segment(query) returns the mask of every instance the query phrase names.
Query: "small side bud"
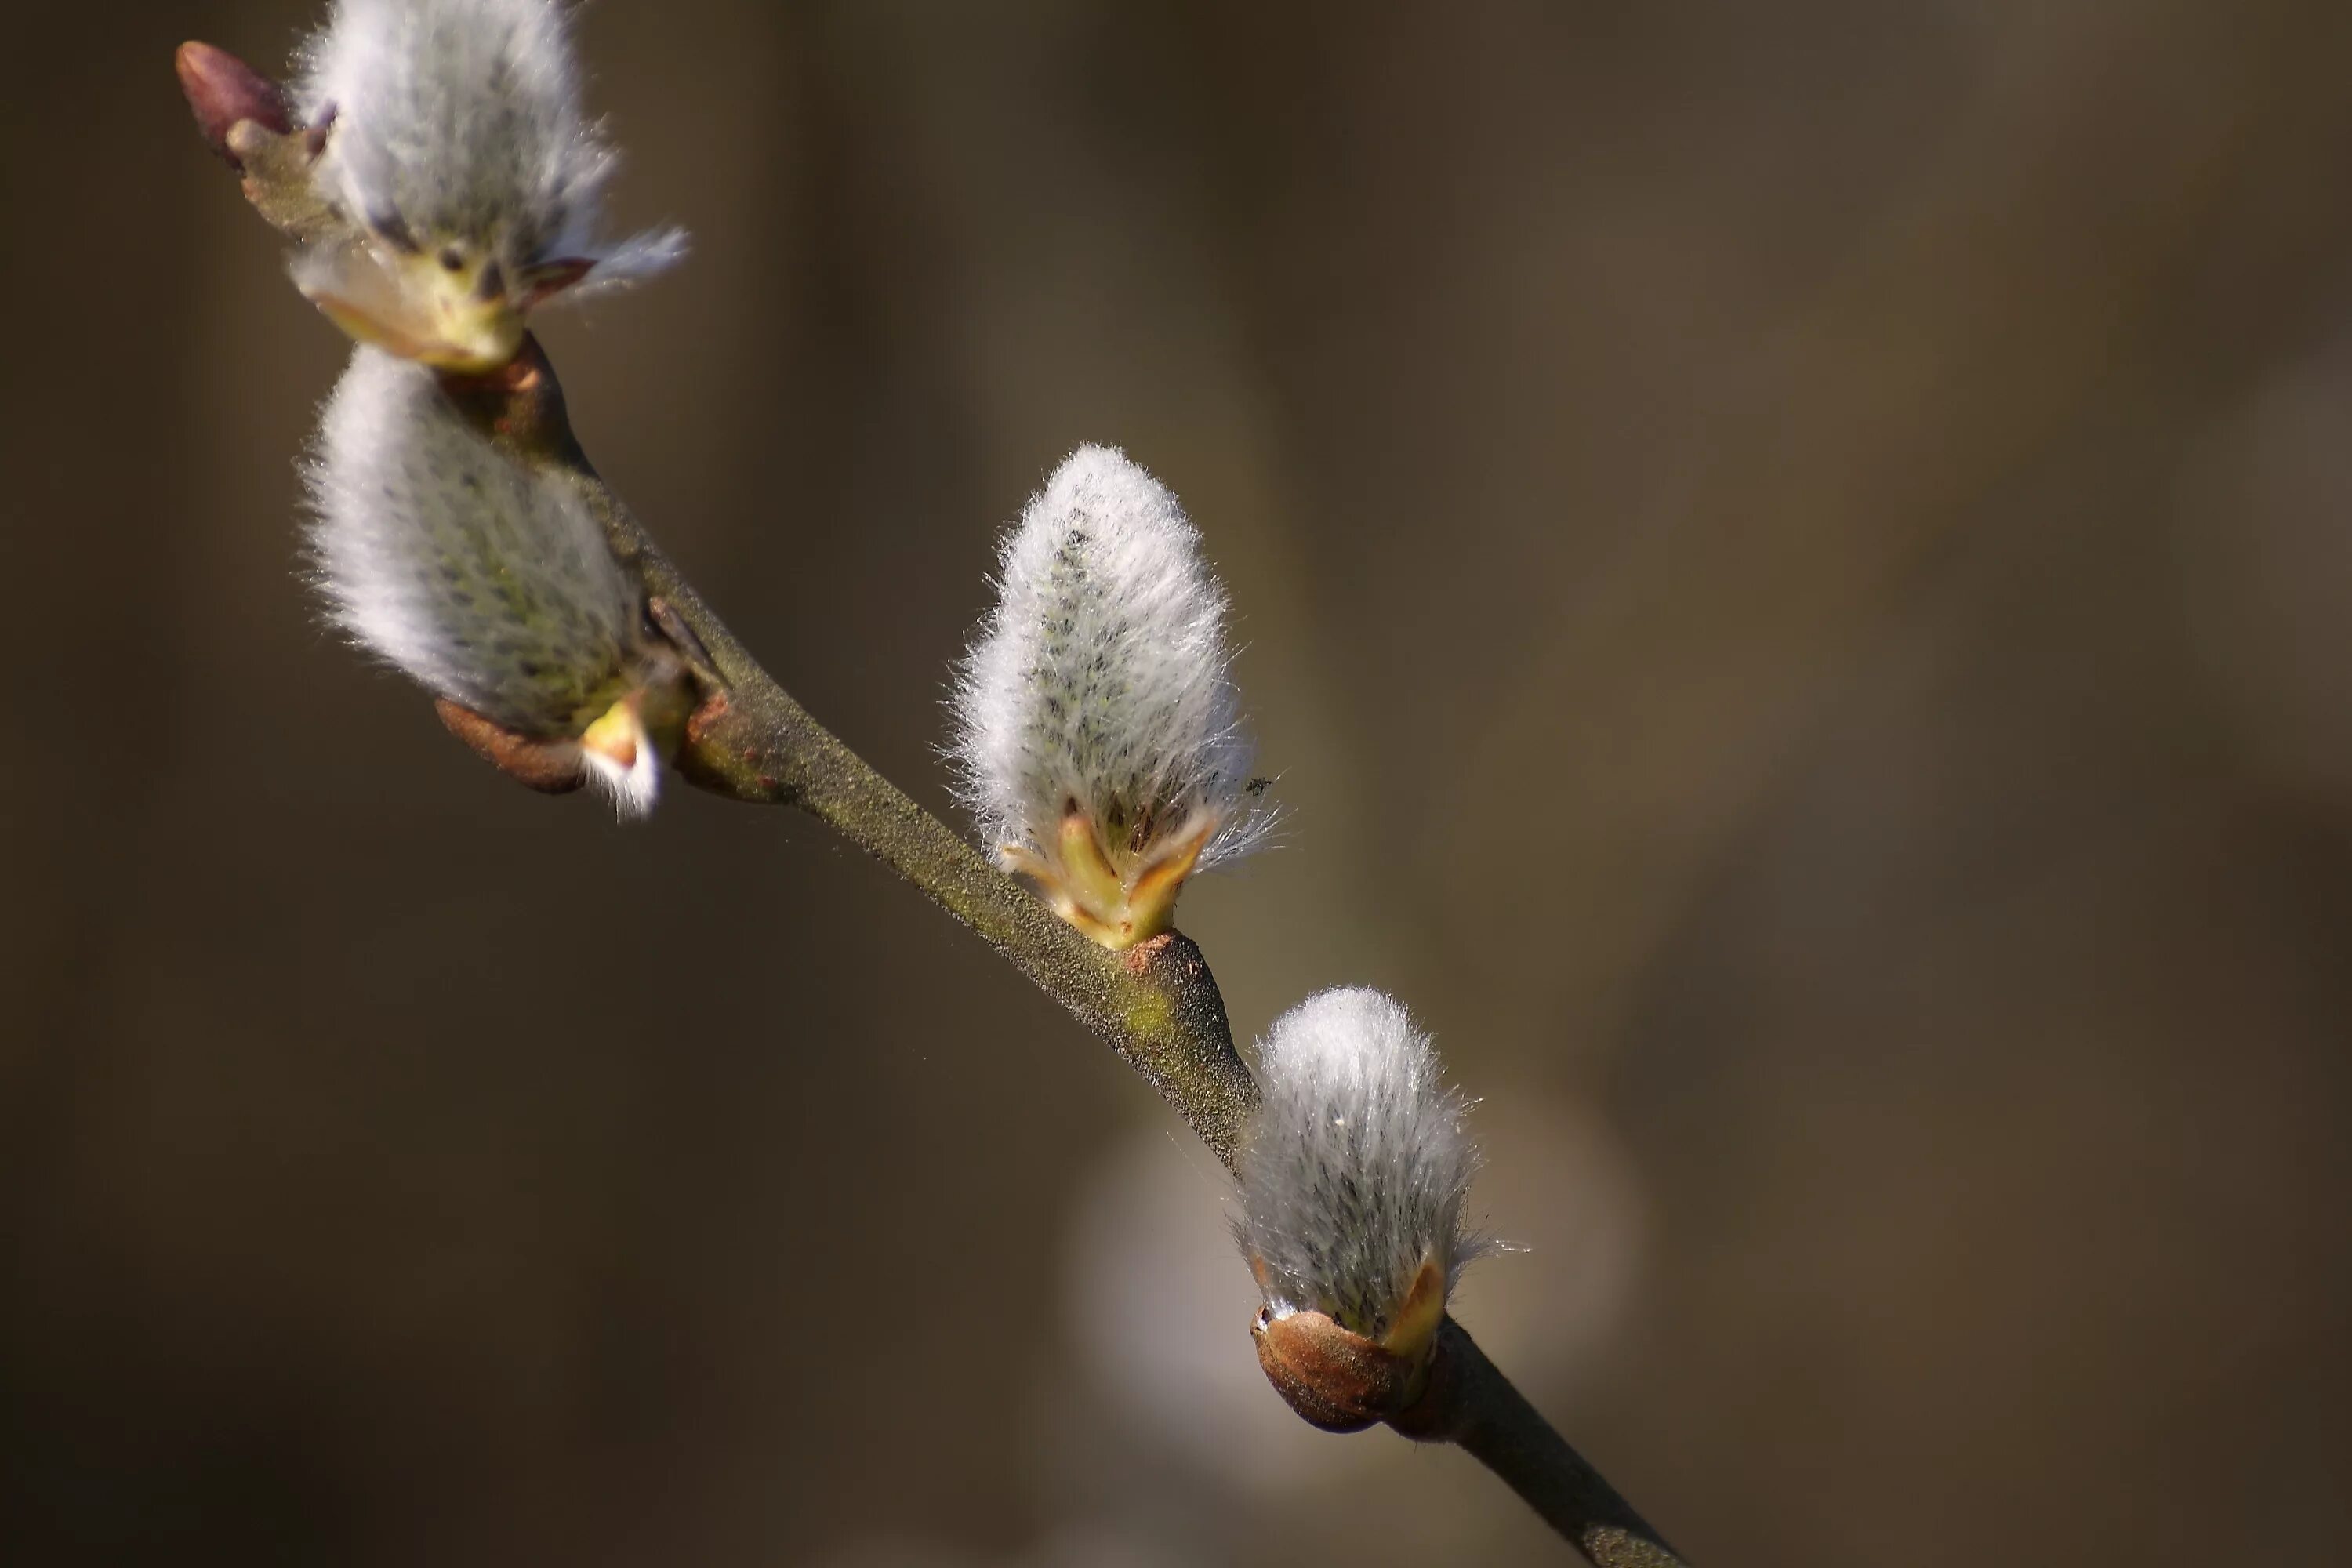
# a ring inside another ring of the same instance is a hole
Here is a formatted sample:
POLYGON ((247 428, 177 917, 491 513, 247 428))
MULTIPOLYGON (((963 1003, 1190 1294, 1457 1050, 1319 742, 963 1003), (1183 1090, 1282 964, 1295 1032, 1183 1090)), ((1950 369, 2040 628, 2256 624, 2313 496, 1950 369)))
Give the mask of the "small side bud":
POLYGON ((527 311, 552 299, 628 283, 666 268, 685 254, 683 233, 670 228, 613 242, 599 235, 602 195, 618 160, 583 113, 566 7, 554 0, 334 0, 326 26, 302 50, 297 108, 317 141, 311 181, 349 220, 346 231, 305 247, 291 268, 299 289, 355 339, 443 369, 478 374, 504 364, 520 346, 527 311))
POLYGON ((953 695, 962 795, 1004 868, 1032 878, 1062 916, 1104 946, 1121 950, 1169 930, 1181 887, 1192 872, 1239 857, 1264 841, 1271 818, 1255 805, 1224 637, 1225 596, 1201 557, 1199 537, 1171 493, 1118 450, 1084 446, 1056 469, 1003 544, 998 599, 961 666, 953 695))
POLYGON ((278 135, 289 134, 292 122, 287 99, 278 85, 231 54, 205 43, 193 40, 184 43, 175 53, 175 68, 184 91, 205 141, 233 167, 243 167, 232 143, 231 132, 241 122, 254 122, 278 135))
POLYGON ((1401 1005, 1369 988, 1326 990, 1283 1016, 1258 1047, 1262 1104, 1241 1149, 1238 1238, 1265 1299, 1255 1330, 1261 1363, 1276 1388, 1307 1421, 1335 1430, 1350 1430, 1403 1411, 1419 1394, 1454 1279, 1485 1245, 1464 1223, 1463 1211, 1479 1158, 1462 1124, 1467 1103, 1443 1081, 1434 1048, 1401 1005))
POLYGON ((445 723, 479 754, 532 788, 556 791, 595 783, 625 818, 643 817, 655 803, 662 759, 675 752, 692 701, 687 664, 648 623, 643 595, 614 558, 600 525, 565 479, 515 460, 476 432, 427 369, 362 347, 328 402, 305 473, 311 504, 310 549, 333 620, 358 642, 434 692, 445 723))

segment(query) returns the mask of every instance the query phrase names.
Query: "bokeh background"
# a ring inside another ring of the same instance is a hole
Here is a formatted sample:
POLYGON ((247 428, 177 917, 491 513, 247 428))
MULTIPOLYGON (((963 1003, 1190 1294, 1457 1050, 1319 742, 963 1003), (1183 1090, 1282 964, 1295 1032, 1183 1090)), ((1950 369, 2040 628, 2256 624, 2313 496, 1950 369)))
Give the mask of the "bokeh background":
MULTIPOLYGON (((1076 441, 1121 442, 1187 499, 1237 602, 1246 693, 1292 825, 1287 846, 1185 900, 1244 1033, 1319 985, 1365 981, 1411 1000, 1483 1109, 1488 1222, 1525 1248, 1478 1268, 1458 1310, 1567 1432, 1702 1564, 2329 1563, 2352 1557, 2352 12, 2336 0, 1671 0, 1430 5, 604 0, 583 39, 629 164, 617 219, 683 221, 699 247, 686 272, 544 328, 589 450, 735 626, 819 716, 941 810, 940 698, 1002 521, 1076 441)), ((282 60, 308 5, 107 0, 12 19, 5 197, 8 738, 0 768, 0 1555, 12 1563, 816 1563, 822 1568, 1560 1562, 1566 1553, 1463 1456, 1299 1426, 1257 1376, 1217 1170, 1137 1079, 949 921, 808 821, 677 792, 642 831, 512 788, 445 739, 416 693, 333 645, 295 575, 293 458, 344 353, 188 125, 169 58, 184 36, 282 60)))

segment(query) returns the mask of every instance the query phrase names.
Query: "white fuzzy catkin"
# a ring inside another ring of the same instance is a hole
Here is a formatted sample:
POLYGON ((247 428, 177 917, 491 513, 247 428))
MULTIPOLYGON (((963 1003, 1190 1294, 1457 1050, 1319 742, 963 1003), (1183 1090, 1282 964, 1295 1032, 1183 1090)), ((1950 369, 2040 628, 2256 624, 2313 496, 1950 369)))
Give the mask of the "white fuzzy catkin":
POLYGON ((1436 1262, 1449 1294, 1460 1269, 1485 1248, 1482 1239, 1465 1226, 1463 1208, 1480 1160, 1462 1124, 1467 1101, 1442 1082, 1439 1058, 1403 1006, 1374 989, 1340 987, 1318 994, 1281 1016, 1258 1046, 1258 1078, 1264 1099, 1242 1152, 1238 1240, 1258 1268, 1269 1306, 1278 1317, 1299 1309, 1321 1311, 1358 1333, 1378 1340, 1391 1327, 1423 1262, 1436 1262))
POLYGON ((1268 824, 1265 813, 1245 807, 1252 749, 1239 727, 1224 637, 1226 598, 1201 556, 1199 535, 1166 488, 1118 449, 1085 445, 1060 464, 1002 545, 998 604, 986 618, 960 670, 953 696, 963 796, 992 847, 1032 850, 1049 858, 1059 825, 1073 807, 1090 817, 1115 867, 1123 871, 1154 845, 1208 830, 1196 867, 1233 858, 1256 846, 1268 824))
MULTIPOLYGON (((572 487, 515 462, 478 435, 443 395, 432 371, 362 346, 328 401, 305 472, 310 507, 310 546, 333 621, 366 647, 437 694, 527 738, 572 741, 644 682, 649 662, 639 595, 614 560, 600 525, 572 487)), ((592 752, 584 761, 626 816, 649 809, 658 764, 643 745, 618 765, 592 752)))
POLYGON ((402 251, 432 254, 449 245, 472 260, 496 260, 507 287, 520 286, 535 268, 562 261, 593 262, 581 287, 592 289, 652 274, 683 255, 684 235, 674 229, 649 232, 615 243, 598 237, 602 193, 617 159, 583 115, 565 6, 557 0, 334 0, 327 24, 303 48, 299 61, 299 108, 306 124, 332 114, 319 167, 324 187, 356 220, 402 251))

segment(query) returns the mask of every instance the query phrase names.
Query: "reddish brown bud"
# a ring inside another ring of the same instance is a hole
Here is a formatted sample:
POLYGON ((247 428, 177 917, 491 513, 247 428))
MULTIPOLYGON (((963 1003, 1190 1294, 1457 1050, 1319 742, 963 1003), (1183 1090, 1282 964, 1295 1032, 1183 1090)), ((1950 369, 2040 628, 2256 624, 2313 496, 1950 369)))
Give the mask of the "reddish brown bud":
POLYGON ((1299 1310, 1279 1317, 1262 1308, 1253 1325, 1254 1341, 1262 1367, 1274 1387, 1301 1417, 1318 1428, 1338 1433, 1359 1430, 1410 1409, 1421 1394, 1430 1363, 1425 1342, 1419 1355, 1402 1355, 1349 1330, 1321 1312, 1299 1310))
POLYGON ((213 150, 236 168, 243 165, 230 145, 230 132, 239 122, 253 121, 281 136, 291 132, 291 109, 280 86, 226 51, 193 39, 181 45, 175 56, 176 73, 201 132, 213 150))
POLYGON ((585 766, 577 742, 537 740, 514 733, 457 703, 443 699, 436 701, 436 711, 449 732, 501 772, 527 786, 543 793, 557 794, 577 790, 586 782, 585 766))

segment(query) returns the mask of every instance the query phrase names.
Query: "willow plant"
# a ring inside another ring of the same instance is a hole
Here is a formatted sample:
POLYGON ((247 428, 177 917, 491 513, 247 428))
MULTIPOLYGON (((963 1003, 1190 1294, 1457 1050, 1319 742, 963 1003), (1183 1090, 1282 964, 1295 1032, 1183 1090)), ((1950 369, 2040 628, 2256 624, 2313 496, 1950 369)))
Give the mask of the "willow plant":
POLYGON ((738 643, 596 474, 572 436, 555 374, 528 325, 535 310, 654 276, 685 254, 676 229, 607 241, 598 208, 615 156, 586 113, 560 0, 337 0, 283 85, 205 43, 180 48, 178 76, 206 141, 240 174, 247 200, 290 240, 294 285, 356 343, 304 463, 309 552, 331 622, 426 690, 449 731, 506 775, 551 794, 593 785, 625 821, 654 810, 665 773, 734 800, 797 805, 868 851, 964 923, 1109 1045, 1166 1099, 1234 1178, 1240 1247, 1263 1295, 1250 1334, 1272 1386, 1305 1420, 1337 1433, 1383 1424, 1412 1438, 1454 1444, 1490 1468, 1591 1562, 1613 1568, 1678 1563, 1658 1535, 1527 1403, 1446 1310, 1454 1279, 1483 1247, 1464 1212, 1478 1158, 1432 1045, 1398 1003, 1368 989, 1323 992, 1276 1020, 1246 1068, 1205 958, 1172 921, 1186 880, 1264 844, 1272 820, 1239 718, 1223 591, 1176 497, 1121 452, 1082 445, 1055 469, 1003 543, 997 598, 952 680, 953 757, 978 844, 946 828, 818 724, 738 643))

